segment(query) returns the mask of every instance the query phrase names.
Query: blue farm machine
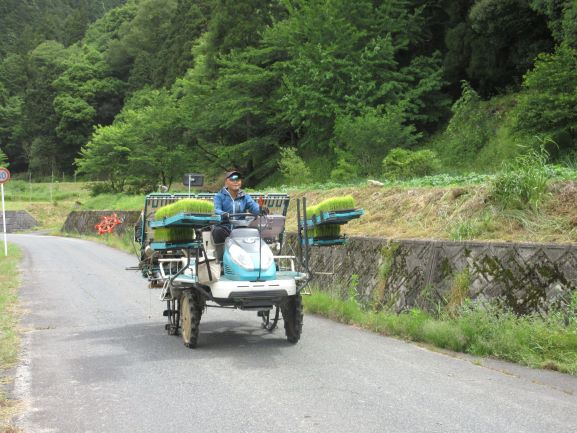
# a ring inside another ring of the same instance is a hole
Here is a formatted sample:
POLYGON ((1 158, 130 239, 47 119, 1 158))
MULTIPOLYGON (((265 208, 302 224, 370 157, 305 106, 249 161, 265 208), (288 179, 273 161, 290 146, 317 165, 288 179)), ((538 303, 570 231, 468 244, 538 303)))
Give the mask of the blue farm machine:
POLYGON ((189 201, 205 201, 211 204, 215 193, 152 193, 146 196, 143 210, 135 231, 135 239, 141 245, 139 268, 151 288, 161 288, 160 300, 166 303, 164 314, 167 318, 166 329, 169 335, 180 335, 187 347, 194 348, 197 344, 201 318, 207 307, 232 308, 256 312, 263 328, 273 332, 279 320, 283 320, 286 339, 291 343, 297 343, 301 336, 303 324, 303 311, 302 296, 313 274, 309 268, 310 247, 342 244, 347 240, 334 228, 364 214, 362 209, 343 209, 335 211, 314 211, 307 215, 306 198, 297 200, 297 243, 292 254, 281 255, 285 238, 285 220, 289 207, 290 195, 274 193, 250 193, 253 199, 270 210, 268 215, 233 214, 228 217, 232 230, 224 245, 224 254, 219 261, 211 235, 211 227, 223 222, 220 216, 205 210, 200 211, 178 207, 177 203, 189 201), (165 215, 159 209, 175 206, 177 211, 165 215))

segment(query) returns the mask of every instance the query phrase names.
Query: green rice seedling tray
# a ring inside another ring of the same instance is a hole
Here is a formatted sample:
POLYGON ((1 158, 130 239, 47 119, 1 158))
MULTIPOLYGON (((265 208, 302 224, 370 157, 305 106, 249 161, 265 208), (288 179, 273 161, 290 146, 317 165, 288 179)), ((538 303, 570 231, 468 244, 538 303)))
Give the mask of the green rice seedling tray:
POLYGON ((331 239, 323 238, 313 238, 303 239, 303 243, 306 245, 307 241, 309 246, 327 246, 342 245, 346 243, 346 237, 340 237, 331 239))
POLYGON ((150 228, 155 228, 177 226, 185 226, 204 227, 208 225, 217 224, 221 222, 221 217, 218 215, 198 214, 188 213, 180 213, 173 216, 151 221, 149 222, 150 228))
POLYGON ((312 215, 310 219, 307 219, 307 227, 314 227, 315 225, 330 224, 343 225, 354 219, 359 218, 364 214, 364 209, 353 209, 351 210, 344 210, 321 212, 317 215, 312 215))
POLYGON ((163 250, 167 250, 190 249, 197 249, 202 247, 202 241, 193 241, 189 242, 151 242, 150 247, 156 251, 163 250))

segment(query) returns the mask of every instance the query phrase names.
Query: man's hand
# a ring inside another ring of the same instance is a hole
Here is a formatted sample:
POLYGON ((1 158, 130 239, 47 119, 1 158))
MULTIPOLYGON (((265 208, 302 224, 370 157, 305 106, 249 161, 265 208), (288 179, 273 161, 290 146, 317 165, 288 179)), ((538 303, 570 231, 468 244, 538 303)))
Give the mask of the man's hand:
POLYGON ((227 212, 223 212, 221 215, 221 221, 224 222, 228 222, 229 220, 229 213, 227 212))

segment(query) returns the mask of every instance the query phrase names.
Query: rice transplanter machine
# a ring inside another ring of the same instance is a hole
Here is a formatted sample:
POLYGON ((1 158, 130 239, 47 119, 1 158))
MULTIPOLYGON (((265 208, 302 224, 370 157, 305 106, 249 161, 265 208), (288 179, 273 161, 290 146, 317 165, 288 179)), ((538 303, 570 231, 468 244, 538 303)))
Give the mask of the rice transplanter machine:
POLYGON ((211 225, 222 223, 220 215, 186 211, 155 219, 156 210, 183 200, 213 200, 215 193, 152 193, 146 196, 141 217, 135 229, 135 240, 141 244, 139 268, 151 288, 161 288, 160 300, 166 302, 164 314, 167 318, 166 329, 169 335, 181 335, 185 346, 192 348, 197 346, 200 320, 207 307, 233 308, 257 312, 263 328, 273 332, 282 316, 287 341, 294 344, 300 340, 303 324, 302 296, 312 276, 308 266, 310 247, 315 246, 328 246, 342 244, 347 240, 342 236, 314 237, 315 228, 330 225, 341 225, 364 214, 362 209, 351 209, 307 215, 305 198, 297 200, 297 252, 291 255, 278 255, 283 248, 285 221, 289 205, 289 194, 250 193, 255 200, 269 209, 269 215, 232 214, 229 221, 233 228, 224 245, 224 255, 221 261, 217 259, 210 231, 211 225), (160 236, 166 229, 180 234, 178 239, 160 236))

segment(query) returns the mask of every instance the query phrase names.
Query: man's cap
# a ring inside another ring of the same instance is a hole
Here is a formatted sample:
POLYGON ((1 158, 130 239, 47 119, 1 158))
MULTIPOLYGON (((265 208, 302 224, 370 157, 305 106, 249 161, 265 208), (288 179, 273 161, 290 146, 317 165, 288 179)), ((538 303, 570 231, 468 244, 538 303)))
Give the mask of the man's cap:
POLYGON ((226 179, 242 179, 243 177, 241 173, 237 171, 230 171, 226 173, 226 179))

